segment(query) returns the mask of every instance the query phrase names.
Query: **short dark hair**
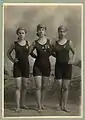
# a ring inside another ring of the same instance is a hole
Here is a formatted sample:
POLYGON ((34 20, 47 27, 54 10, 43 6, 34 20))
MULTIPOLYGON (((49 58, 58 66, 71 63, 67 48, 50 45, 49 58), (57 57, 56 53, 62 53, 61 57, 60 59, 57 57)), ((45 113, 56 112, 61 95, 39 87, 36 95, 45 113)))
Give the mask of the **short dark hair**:
POLYGON ((60 25, 58 28, 58 32, 62 29, 66 30, 65 31, 69 30, 63 25, 60 25))
POLYGON ((24 28, 20 27, 16 30, 16 34, 18 35, 18 33, 20 30, 24 30, 26 34, 27 32, 28 31, 24 28))
POLYGON ((45 28, 43 29, 47 30, 46 25, 42 24, 38 24, 37 27, 37 31, 41 28, 45 28))

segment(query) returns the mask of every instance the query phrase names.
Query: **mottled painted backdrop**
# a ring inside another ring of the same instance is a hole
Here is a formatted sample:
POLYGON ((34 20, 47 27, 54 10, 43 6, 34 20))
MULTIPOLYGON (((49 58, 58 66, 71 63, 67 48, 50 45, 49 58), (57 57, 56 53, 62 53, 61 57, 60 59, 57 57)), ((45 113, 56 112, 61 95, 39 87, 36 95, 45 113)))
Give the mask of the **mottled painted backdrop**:
POLYGON ((21 26, 27 29, 28 32, 25 38, 31 42, 36 39, 36 28, 37 24, 41 23, 46 24, 47 28, 47 33, 48 37, 52 38, 53 40, 57 35, 57 29, 59 25, 64 24, 67 26, 68 30, 68 39, 72 40, 76 49, 77 57, 77 59, 81 59, 81 6, 5 6, 4 9, 4 44, 5 52, 4 50, 5 62, 5 66, 7 70, 11 69, 11 65, 9 60, 8 59, 6 54, 8 49, 10 45, 16 38, 16 29, 20 26, 21 26))

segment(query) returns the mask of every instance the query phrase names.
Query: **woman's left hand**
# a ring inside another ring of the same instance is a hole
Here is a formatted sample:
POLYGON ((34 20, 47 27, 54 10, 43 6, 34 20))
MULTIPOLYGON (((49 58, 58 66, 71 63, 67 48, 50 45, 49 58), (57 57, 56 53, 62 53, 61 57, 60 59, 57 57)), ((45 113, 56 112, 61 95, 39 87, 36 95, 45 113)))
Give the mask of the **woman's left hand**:
POLYGON ((75 62, 75 60, 73 58, 71 61, 71 58, 68 62, 68 64, 74 64, 75 62))

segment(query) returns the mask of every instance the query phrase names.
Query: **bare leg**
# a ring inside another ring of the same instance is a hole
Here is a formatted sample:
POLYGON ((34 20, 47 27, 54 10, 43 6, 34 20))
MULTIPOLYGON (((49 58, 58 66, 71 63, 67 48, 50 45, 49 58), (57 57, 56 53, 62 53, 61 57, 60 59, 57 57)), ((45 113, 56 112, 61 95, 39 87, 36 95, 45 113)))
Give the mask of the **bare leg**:
POLYGON ((42 80, 42 76, 36 76, 35 78, 34 76, 36 88, 36 96, 38 107, 38 109, 41 109, 41 88, 42 80))
POLYGON ((70 81, 71 80, 63 80, 62 87, 62 98, 63 106, 62 106, 64 111, 68 112, 70 111, 66 108, 68 97, 68 89, 70 81))
POLYGON ((21 96, 21 107, 27 109, 26 104, 25 106, 25 101, 26 97, 27 89, 26 90, 28 83, 28 78, 24 78, 22 79, 22 83, 21 96))
POLYGON ((19 111, 20 107, 20 98, 21 86, 21 82, 22 78, 20 77, 19 77, 15 79, 16 89, 16 107, 17 107, 16 111, 19 111))
POLYGON ((57 87, 56 85, 57 89, 57 96, 58 106, 57 106, 59 110, 62 108, 62 79, 57 79, 56 81, 57 87))
POLYGON ((48 83, 49 77, 47 77, 43 76, 42 79, 42 86, 41 93, 41 97, 42 109, 46 109, 47 108, 43 105, 44 103, 44 101, 46 90, 48 83))

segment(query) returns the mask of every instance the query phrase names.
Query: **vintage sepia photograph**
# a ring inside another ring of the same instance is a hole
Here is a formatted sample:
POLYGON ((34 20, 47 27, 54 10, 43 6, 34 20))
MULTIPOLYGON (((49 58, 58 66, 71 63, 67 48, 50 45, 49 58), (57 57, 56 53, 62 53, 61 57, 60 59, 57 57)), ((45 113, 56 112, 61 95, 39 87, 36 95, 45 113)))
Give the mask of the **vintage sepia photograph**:
POLYGON ((11 118, 12 117, 25 117, 29 118, 34 117, 34 118, 41 117, 41 118, 46 117, 51 117, 56 118, 61 117, 82 117, 83 113, 83 5, 78 3, 76 4, 47 3, 3 3, 4 36, 3 34, 4 40, 3 42, 4 46, 4 81, 3 90, 4 88, 3 103, 3 117, 11 118))

